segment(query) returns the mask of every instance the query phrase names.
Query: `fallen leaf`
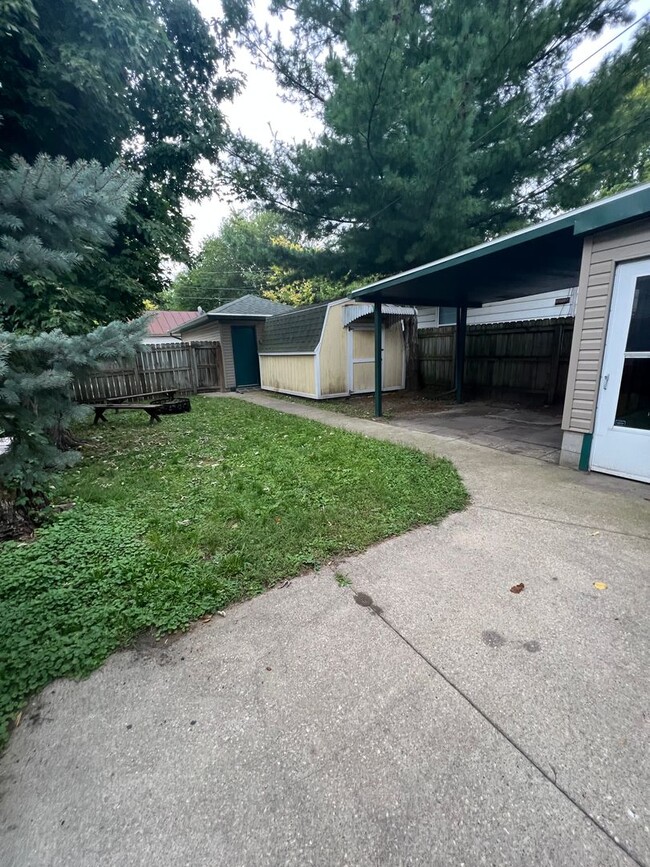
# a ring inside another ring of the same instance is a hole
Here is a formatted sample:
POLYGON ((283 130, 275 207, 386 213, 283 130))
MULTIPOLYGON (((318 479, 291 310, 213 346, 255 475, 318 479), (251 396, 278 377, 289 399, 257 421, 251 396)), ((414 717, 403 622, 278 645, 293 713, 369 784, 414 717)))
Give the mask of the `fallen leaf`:
POLYGON ((594 588, 598 590, 604 590, 608 588, 608 585, 603 582, 597 581, 593 583, 594 588))
POLYGON ((207 623, 211 621, 212 617, 212 615, 207 615, 201 618, 202 622, 207 623))
POLYGON ((515 585, 510 588, 510 592, 515 594, 519 594, 523 591, 525 586, 524 583, 520 583, 516 585, 515 585))

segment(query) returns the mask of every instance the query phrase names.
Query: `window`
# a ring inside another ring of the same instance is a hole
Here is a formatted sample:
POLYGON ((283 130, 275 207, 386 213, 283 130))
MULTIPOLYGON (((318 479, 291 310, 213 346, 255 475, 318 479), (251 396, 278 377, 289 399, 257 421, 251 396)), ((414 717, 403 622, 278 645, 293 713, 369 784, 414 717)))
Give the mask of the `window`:
POLYGON ((456 325, 456 307, 439 307, 439 326, 448 325, 456 325))

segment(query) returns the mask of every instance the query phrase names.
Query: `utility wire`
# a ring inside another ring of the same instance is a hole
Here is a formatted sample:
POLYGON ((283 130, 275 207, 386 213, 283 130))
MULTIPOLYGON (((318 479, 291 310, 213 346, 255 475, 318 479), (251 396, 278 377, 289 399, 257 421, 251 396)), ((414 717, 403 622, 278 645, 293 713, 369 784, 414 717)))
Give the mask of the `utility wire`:
MULTIPOLYGON (((551 94, 555 84, 568 77, 574 72, 594 57, 600 53, 650 16, 650 12, 646 12, 617 34, 574 66, 552 79, 541 93, 537 95, 536 104, 529 105, 529 111, 533 111, 541 105, 545 97, 551 94)), ((510 112, 502 119, 469 143, 470 153, 474 150, 475 146, 513 117, 515 112, 510 112)), ((400 195, 364 220, 359 222, 359 226, 367 225, 379 215, 402 199, 404 195, 400 195)), ((459 158, 455 155, 440 165, 436 171, 436 178, 440 175, 444 169, 453 164, 459 158)))

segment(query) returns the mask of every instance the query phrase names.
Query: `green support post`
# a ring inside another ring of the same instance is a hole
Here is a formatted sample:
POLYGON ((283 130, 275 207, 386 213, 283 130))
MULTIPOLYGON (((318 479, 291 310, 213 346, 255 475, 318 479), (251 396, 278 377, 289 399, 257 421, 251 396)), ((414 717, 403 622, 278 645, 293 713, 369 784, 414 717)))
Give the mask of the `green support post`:
POLYGON ((382 332, 381 303, 374 303, 374 326, 375 348, 375 392, 374 396, 375 414, 376 419, 382 417, 382 332))
POLYGON ((461 305, 457 307, 456 328, 455 367, 455 381, 456 403, 461 404, 464 398, 463 392, 464 380, 465 354, 467 314, 467 305, 461 305))

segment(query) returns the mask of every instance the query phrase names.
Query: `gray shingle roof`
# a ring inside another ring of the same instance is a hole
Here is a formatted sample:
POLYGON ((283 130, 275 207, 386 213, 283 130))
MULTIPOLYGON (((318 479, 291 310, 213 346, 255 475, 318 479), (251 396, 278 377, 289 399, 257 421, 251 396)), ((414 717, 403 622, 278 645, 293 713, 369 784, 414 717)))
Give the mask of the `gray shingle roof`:
POLYGON ((224 304, 214 309, 209 311, 208 316, 230 316, 235 317, 239 316, 248 317, 254 316, 267 317, 292 310, 293 308, 288 305, 279 303, 256 295, 248 294, 224 304))
POLYGON ((311 306, 296 309, 291 312, 274 316, 266 320, 261 348, 260 353, 286 353, 313 352, 320 340, 328 304, 327 302, 311 306))

